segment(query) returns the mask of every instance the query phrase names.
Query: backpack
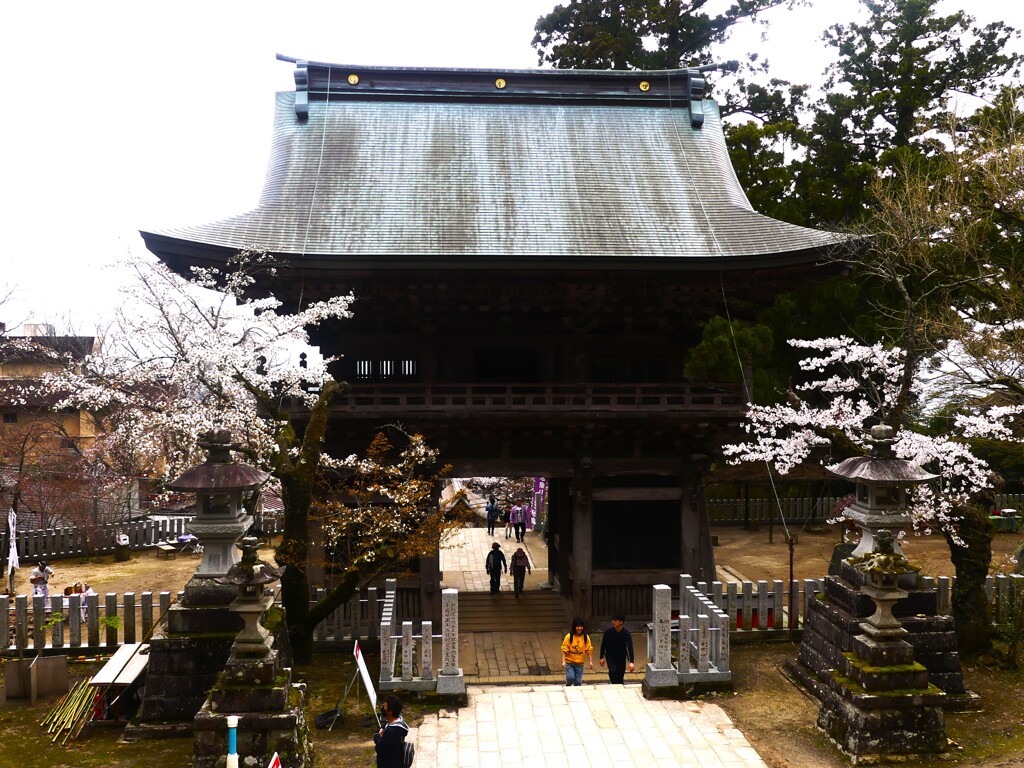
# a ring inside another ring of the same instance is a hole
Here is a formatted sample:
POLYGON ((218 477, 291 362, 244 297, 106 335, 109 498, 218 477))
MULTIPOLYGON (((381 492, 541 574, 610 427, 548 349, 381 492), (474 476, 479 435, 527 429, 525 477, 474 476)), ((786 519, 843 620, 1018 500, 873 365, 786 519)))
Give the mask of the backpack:
POLYGON ((404 742, 403 763, 404 768, 410 768, 413 764, 415 757, 415 747, 413 743, 406 741, 404 742))

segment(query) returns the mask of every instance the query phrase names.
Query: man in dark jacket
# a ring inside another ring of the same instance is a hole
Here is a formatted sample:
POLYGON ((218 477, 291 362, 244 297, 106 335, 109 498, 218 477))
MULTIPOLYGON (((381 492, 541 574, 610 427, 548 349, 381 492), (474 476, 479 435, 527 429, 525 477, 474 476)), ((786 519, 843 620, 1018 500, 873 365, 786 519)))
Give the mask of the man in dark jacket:
POLYGON ((383 707, 386 724, 374 736, 377 768, 403 768, 404 759, 405 741, 410 729, 401 716, 403 705, 400 699, 394 695, 386 695, 383 700, 383 707))
POLYGON ((623 684, 625 671, 627 667, 630 672, 635 671, 635 659, 633 643, 630 631, 624 628, 624 616, 620 613, 616 613, 611 616, 612 627, 606 629, 602 638, 599 664, 603 666, 607 665, 610 682, 614 684, 623 684))
POLYGON ((492 545, 492 550, 488 554, 485 560, 485 570, 490 578, 490 590, 491 594, 497 594, 500 586, 500 577, 503 571, 507 574, 508 570, 506 558, 502 552, 499 544, 495 541, 492 545))

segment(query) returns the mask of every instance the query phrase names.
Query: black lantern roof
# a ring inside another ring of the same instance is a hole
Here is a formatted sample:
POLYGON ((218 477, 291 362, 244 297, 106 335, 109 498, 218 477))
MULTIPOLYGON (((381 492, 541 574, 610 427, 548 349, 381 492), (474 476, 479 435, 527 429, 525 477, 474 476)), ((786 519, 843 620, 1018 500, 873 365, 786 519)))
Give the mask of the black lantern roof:
POLYGON ((828 468, 833 474, 855 481, 892 484, 919 484, 936 479, 940 476, 928 472, 906 460, 894 456, 891 448, 893 441, 893 428, 885 423, 871 427, 871 455, 849 458, 828 468))
POLYGON ((269 479, 269 474, 250 465, 234 462, 231 457, 231 450, 239 450, 240 446, 231 442, 230 430, 220 428, 211 430, 204 434, 198 444, 209 452, 205 462, 184 472, 181 476, 167 484, 168 489, 179 491, 241 491, 257 489, 269 479))

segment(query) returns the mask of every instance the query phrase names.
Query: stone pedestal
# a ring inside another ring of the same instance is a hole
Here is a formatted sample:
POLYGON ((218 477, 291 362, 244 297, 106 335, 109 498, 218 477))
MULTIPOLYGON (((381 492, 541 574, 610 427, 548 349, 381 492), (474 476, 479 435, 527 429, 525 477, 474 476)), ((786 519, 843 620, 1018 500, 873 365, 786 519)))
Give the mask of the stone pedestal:
POLYGON ((853 638, 854 651, 843 654, 840 668, 833 671, 824 689, 817 724, 856 762, 942 753, 948 749, 942 706, 947 694, 928 682, 928 671, 914 660, 914 648, 890 628, 883 628, 879 631, 853 638))
MULTIPOLYGON (((864 575, 844 561, 840 568, 840 575, 825 578, 825 591, 809 602, 798 657, 786 662, 787 673, 821 699, 834 671, 841 669, 844 653, 854 652, 854 639, 863 634, 861 626, 876 610, 871 599, 861 589, 864 575)), ((929 682, 947 694, 942 704, 945 711, 977 710, 980 698, 967 690, 963 678, 952 616, 937 615, 937 591, 919 585, 915 578, 901 578, 898 583, 908 595, 895 604, 892 612, 907 632, 903 639, 913 648, 914 659, 928 671, 929 682)))
POLYGON ((131 729, 127 736, 133 738, 161 735, 162 731, 173 732, 186 730, 227 661, 233 641, 242 624, 239 618, 230 614, 226 607, 188 608, 175 604, 168 612, 163 635, 150 639, 150 659, 147 668, 147 680, 140 710, 140 721, 146 728, 131 729))
MULTIPOLYGON (((271 600, 265 598, 258 601, 235 601, 231 610, 246 617, 246 625, 232 646, 228 660, 193 722, 194 741, 193 768, 222 768, 224 756, 227 752, 227 717, 234 714, 240 717, 237 733, 237 752, 242 765, 267 765, 275 752, 280 755, 283 768, 304 768, 312 764, 307 725, 301 710, 305 694, 305 686, 293 684, 288 648, 277 649, 275 638, 251 619, 258 619, 271 600)), ((284 631, 277 635, 283 639, 284 631)))

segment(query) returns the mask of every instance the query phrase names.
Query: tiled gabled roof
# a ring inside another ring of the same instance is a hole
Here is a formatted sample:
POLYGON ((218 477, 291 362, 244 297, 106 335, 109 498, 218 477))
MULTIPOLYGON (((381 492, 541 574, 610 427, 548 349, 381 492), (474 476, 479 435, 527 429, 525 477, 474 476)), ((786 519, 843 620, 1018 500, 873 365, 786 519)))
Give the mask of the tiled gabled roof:
POLYGON ((493 265, 644 267, 695 269, 744 268, 814 262, 845 237, 772 220, 753 211, 730 165, 716 103, 693 97, 697 73, 577 72, 552 70, 523 72, 357 68, 299 62, 298 91, 278 93, 272 153, 259 208, 212 224, 142 232, 149 248, 160 255, 259 246, 308 266, 432 267, 439 257, 482 268, 493 265))

